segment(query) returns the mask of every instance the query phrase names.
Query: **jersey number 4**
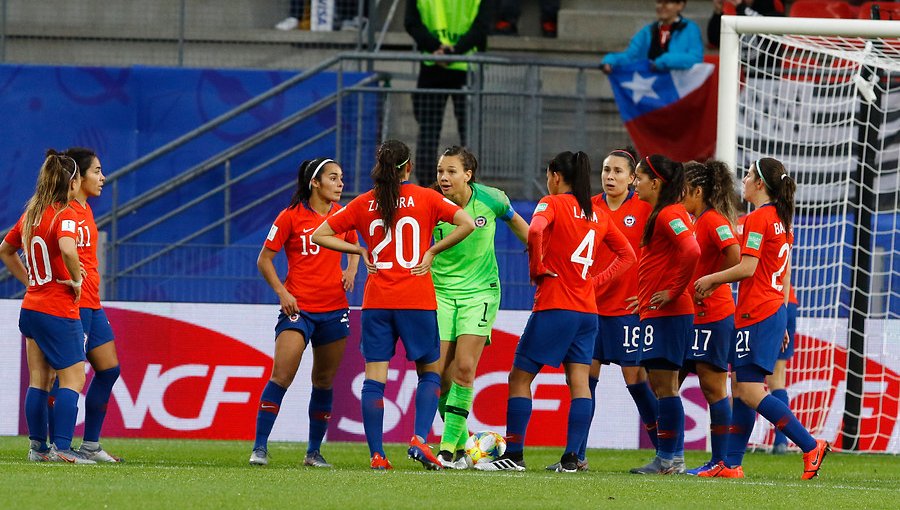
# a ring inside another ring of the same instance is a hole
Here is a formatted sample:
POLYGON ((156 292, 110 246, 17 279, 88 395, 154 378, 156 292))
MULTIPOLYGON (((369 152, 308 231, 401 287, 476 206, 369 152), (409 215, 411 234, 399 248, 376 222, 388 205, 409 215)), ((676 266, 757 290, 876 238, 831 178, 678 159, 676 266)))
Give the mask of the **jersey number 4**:
POLYGON ((581 275, 582 279, 587 279, 587 276, 589 269, 594 263, 594 254, 595 232, 594 230, 589 230, 578 246, 570 256, 570 261, 576 264, 584 266, 582 268, 581 275))

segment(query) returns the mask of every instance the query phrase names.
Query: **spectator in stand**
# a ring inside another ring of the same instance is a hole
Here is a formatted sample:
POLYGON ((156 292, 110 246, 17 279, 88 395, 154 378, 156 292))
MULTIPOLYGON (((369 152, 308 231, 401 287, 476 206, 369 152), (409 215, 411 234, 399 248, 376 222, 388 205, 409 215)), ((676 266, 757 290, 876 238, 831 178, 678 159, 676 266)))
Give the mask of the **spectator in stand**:
POLYGON ((712 0, 713 8, 713 13, 707 25, 707 35, 710 46, 718 48, 720 43, 720 28, 722 15, 757 16, 784 16, 785 10, 783 0, 712 0))
MULTIPOLYGON (((517 25, 521 14, 522 6, 522 0, 499 0, 497 18, 494 27, 494 34, 499 35, 518 35, 518 30, 517 25)), ((557 22, 558 12, 560 8, 560 0, 539 0, 541 32, 544 37, 553 38, 557 37, 557 22)))
MULTIPOLYGON (((417 48, 425 54, 442 55, 469 55, 486 49, 487 36, 494 13, 495 0, 407 0, 405 16, 405 28, 415 42, 417 48)), ((466 94, 434 91, 440 89, 461 90, 467 83, 468 63, 424 61, 420 65, 417 86, 421 91, 412 95, 413 113, 419 125, 414 168, 417 184, 427 186, 434 182, 438 158, 438 149, 445 107, 448 97, 452 98, 459 134, 459 146, 467 146, 466 94)))
POLYGON ((601 61, 601 69, 608 74, 617 66, 639 61, 649 59, 654 70, 665 71, 680 69, 688 69, 703 60, 703 43, 700 29, 696 23, 681 16, 687 0, 656 0, 656 20, 645 26, 633 37, 625 51, 607 54, 601 61))

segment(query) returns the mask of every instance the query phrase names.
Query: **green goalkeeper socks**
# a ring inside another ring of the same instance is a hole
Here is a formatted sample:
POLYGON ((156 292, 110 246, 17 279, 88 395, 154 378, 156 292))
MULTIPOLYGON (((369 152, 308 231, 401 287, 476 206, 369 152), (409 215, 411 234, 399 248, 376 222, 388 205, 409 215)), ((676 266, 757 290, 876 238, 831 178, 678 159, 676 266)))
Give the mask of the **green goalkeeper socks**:
POLYGON ((444 431, 441 443, 440 449, 452 452, 464 446, 466 440, 468 435, 467 418, 472 405, 474 393, 474 389, 470 387, 466 387, 453 383, 447 398, 444 419, 444 431))

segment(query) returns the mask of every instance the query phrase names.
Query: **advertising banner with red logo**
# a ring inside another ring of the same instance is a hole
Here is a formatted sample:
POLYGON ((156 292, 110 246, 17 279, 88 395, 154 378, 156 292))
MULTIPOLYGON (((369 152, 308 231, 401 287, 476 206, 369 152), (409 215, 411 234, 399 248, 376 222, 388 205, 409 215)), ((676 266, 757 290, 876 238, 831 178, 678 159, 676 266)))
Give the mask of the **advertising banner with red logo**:
MULTIPOLYGON (((259 397, 271 371, 277 306, 174 303, 107 303, 105 308, 115 333, 122 374, 114 389, 103 431, 106 437, 192 438, 252 440, 259 397)), ((516 344, 528 317, 528 311, 500 311, 490 345, 485 350, 476 375, 474 404, 469 420, 471 430, 493 430, 505 434, 507 379, 516 344)), ((598 401, 589 441, 590 447, 630 449, 650 446, 617 366, 604 366, 597 390, 598 401)), ((27 434, 21 408, 28 382, 21 335, 17 329, 19 302, 0 300, 0 435, 27 434)), ((359 405, 365 365, 359 350, 359 310, 351 311, 351 336, 335 382, 334 405, 327 438, 334 441, 365 441, 359 405)), ((845 349, 818 349, 834 357, 834 368, 815 370, 795 374, 787 388, 793 399, 814 399, 824 427, 817 434, 830 440, 837 438, 843 409, 845 349)), ((534 380, 534 411, 526 438, 530 445, 564 446, 569 397, 562 368, 545 370, 534 380)), ((417 380, 414 364, 407 362, 401 345, 389 368, 384 420, 385 442, 406 442, 412 434, 417 380)), ((863 418, 863 431, 878 430, 871 446, 878 450, 900 452, 896 422, 900 380, 896 376, 899 366, 883 371, 877 362, 877 374, 890 373, 895 377, 867 382, 864 403, 873 414, 863 418)), ((310 389, 311 352, 308 348, 300 369, 282 404, 271 440, 306 441, 308 433, 307 409, 310 389)), ((705 450, 709 415, 696 377, 690 377, 683 386, 686 420, 686 447, 705 450)), ((827 347, 829 342, 804 334, 799 348, 827 347)), ((760 421, 754 440, 763 441, 771 429, 760 421)), ((441 434, 442 421, 436 416, 432 434, 441 434)), ((83 421, 83 402, 76 433, 80 435, 83 421)), ((812 323, 807 331, 818 332, 812 323)), ((88 367, 88 384, 93 375, 88 367)))

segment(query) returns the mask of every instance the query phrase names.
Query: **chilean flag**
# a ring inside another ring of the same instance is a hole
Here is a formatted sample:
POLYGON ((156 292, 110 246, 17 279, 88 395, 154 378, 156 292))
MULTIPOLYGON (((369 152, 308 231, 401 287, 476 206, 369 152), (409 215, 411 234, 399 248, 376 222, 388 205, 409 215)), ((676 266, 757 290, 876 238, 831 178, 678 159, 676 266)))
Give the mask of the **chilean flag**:
POLYGON ((642 61, 616 67, 609 77, 620 114, 639 153, 643 155, 662 154, 676 161, 703 160, 713 157, 716 141, 718 76, 716 65, 706 62, 695 64, 691 69, 662 72, 651 71, 649 61, 642 61))

